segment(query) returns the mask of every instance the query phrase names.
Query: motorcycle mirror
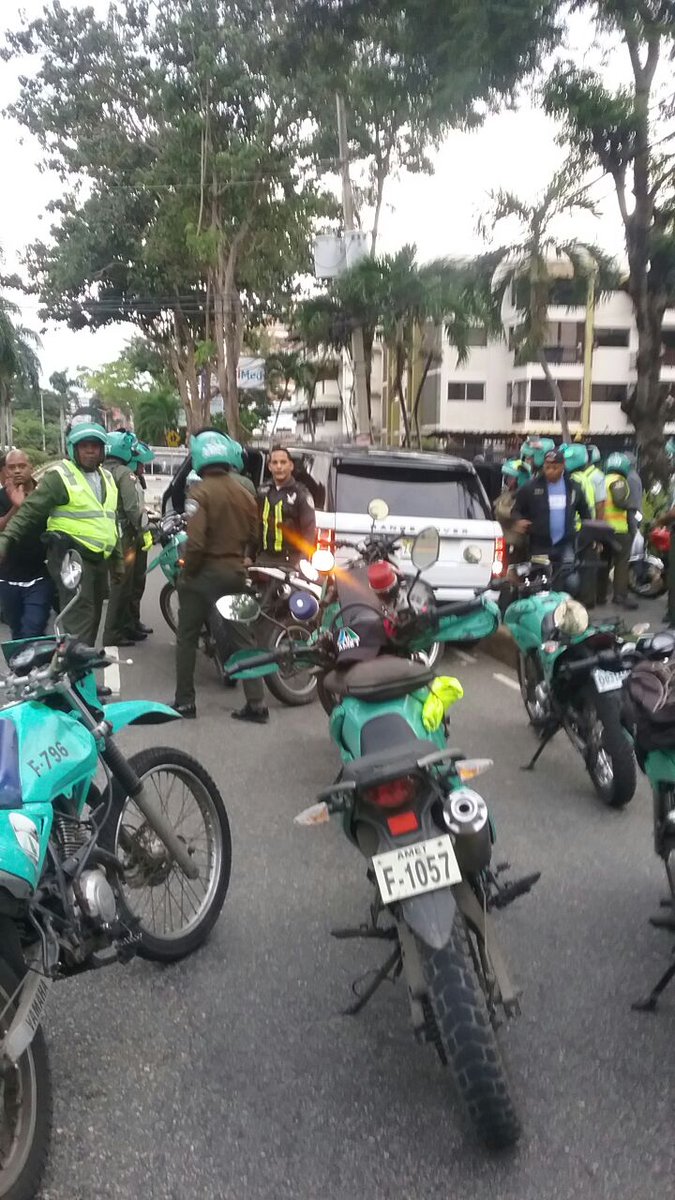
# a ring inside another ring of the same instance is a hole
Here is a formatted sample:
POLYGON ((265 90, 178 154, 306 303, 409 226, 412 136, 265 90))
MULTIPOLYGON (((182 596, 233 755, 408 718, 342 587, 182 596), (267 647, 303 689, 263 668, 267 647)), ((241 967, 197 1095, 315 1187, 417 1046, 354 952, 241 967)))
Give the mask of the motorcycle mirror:
POLYGON ((80 583, 83 571, 83 565, 81 557, 76 550, 68 550, 62 560, 60 568, 60 577, 64 587, 71 591, 75 591, 80 583))
POLYGON ((368 514, 374 522, 386 519, 389 514, 389 506, 383 499, 375 498, 368 504, 368 514))
POLYGON ((234 621, 244 624, 250 624, 257 620, 261 612, 261 608, 257 599, 249 594, 243 592, 242 594, 224 595, 217 600, 215 606, 222 619, 234 621))
POLYGON ((420 532, 414 539, 411 552, 411 561, 417 571, 423 571, 429 568, 437 562, 440 555, 440 536, 436 528, 430 526, 420 532))

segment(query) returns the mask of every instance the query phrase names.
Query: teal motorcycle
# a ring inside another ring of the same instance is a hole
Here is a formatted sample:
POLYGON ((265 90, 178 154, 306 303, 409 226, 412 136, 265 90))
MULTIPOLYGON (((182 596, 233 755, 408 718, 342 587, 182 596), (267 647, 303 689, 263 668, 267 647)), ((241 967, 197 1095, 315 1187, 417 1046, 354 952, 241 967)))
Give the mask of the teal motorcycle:
POLYGON ((83 564, 75 551, 64 555, 60 577, 75 596, 55 621, 55 635, 3 646, 10 670, 0 681, 0 1101, 0 1200, 29 1200, 36 1195, 48 1152, 51 1117, 51 1095, 48 1056, 40 1019, 54 981, 138 956, 165 963, 181 959, 203 943, 219 914, 228 889, 231 863, 230 829, 223 800, 213 780, 194 758, 173 748, 157 746, 126 758, 113 736, 127 725, 156 724, 179 718, 164 704, 146 701, 124 701, 99 707, 93 670, 106 664, 105 654, 63 634, 61 622, 76 597, 83 564))
MULTIPOLYGON (((418 593, 400 624, 382 608, 375 593, 353 588, 351 573, 336 573, 340 609, 313 646, 293 646, 257 654, 238 652, 225 667, 234 678, 261 676, 297 662, 300 669, 320 671, 334 702, 328 724, 343 763, 338 777, 310 808, 296 817, 297 824, 314 826, 339 813, 347 837, 368 861, 368 878, 373 888, 368 923, 355 929, 333 930, 334 937, 378 939, 390 945, 387 959, 347 1012, 358 1013, 385 979, 405 976, 413 1026, 418 1039, 431 1043, 450 1072, 474 1130, 489 1148, 511 1146, 519 1137, 520 1125, 496 1034, 498 1014, 515 1015, 519 1000, 501 952, 491 913, 531 889, 539 875, 508 883, 499 881, 501 868, 491 868, 493 829, 485 800, 469 785, 491 762, 466 759, 461 751, 447 746, 447 699, 462 693, 457 680, 436 676, 429 664, 402 657, 403 643, 461 642, 490 635, 499 625, 499 610, 485 597, 466 603, 435 605, 432 592, 419 578, 409 586, 418 593)), ((411 558, 418 572, 433 564, 439 554, 438 532, 430 529, 417 536, 411 558)), ((248 597, 231 598, 230 619, 257 619, 257 605, 248 597)))
POLYGON ((629 670, 622 658, 623 642, 614 623, 591 626, 588 611, 565 591, 556 590, 552 567, 547 557, 517 566, 515 597, 505 610, 504 621, 518 648, 517 669, 522 698, 530 723, 542 740, 526 769, 532 770, 545 748, 560 730, 564 730, 575 750, 580 754, 599 797, 610 807, 623 808, 633 797, 636 786, 636 763, 632 740, 623 718, 621 691, 629 670), (599 651, 604 654, 603 667, 594 662, 599 651))
POLYGON ((160 592, 159 601, 162 616, 173 633, 177 632, 178 614, 177 581, 182 565, 182 555, 187 537, 185 528, 186 520, 183 514, 172 513, 161 520, 155 530, 155 540, 162 548, 146 569, 148 573, 160 567, 166 581, 160 592))

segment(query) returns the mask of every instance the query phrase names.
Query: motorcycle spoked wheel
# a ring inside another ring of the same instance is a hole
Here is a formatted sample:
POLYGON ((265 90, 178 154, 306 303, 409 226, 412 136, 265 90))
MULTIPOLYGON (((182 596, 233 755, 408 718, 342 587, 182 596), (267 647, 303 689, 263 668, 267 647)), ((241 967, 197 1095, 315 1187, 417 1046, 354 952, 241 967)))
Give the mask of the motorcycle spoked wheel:
POLYGON ((644 598, 657 598, 663 595, 667 590, 667 585, 665 572, 650 564, 644 564, 638 571, 633 565, 629 566, 628 585, 631 592, 644 598))
POLYGON ((126 872, 122 888, 123 919, 140 919, 138 955, 159 962, 174 962, 193 952, 205 941, 220 913, 229 885, 231 866, 231 833, 224 802, 214 780, 196 759, 186 753, 166 747, 154 747, 130 757, 129 762, 173 826, 201 871, 197 880, 187 879, 135 804, 114 780, 111 810, 101 832, 100 845, 120 859, 126 872))
MULTIPOLYGON (((16 1065, 0 1063, 1 1096, 0 1103, 0 1197, 4 1200, 32 1200, 37 1195, 48 1157, 52 1116, 52 1088, 46 1043, 41 1026, 16 1065)), ((20 976, 4 957, 0 959, 0 1013, 4 1010, 18 986, 20 976)), ((11 1022, 16 1005, 16 999, 0 1021, 0 1035, 4 1035, 11 1022)))
POLYGON ((174 635, 176 634, 178 621, 178 596, 177 589, 171 584, 167 582, 162 587, 159 598, 160 611, 166 623, 174 635))
MULTIPOLYGON (((265 682, 272 695, 286 706, 295 707, 304 706, 314 702, 317 696, 317 677, 308 671, 284 673, 282 670, 265 678, 265 682)), ((277 649, 292 640, 305 643, 309 642, 313 629, 305 625, 290 621, 281 628, 276 624, 271 625, 267 640, 267 644, 270 649, 277 649)))
POLYGON ((533 652, 526 654, 519 651, 517 665, 517 671, 522 700, 531 725, 539 734, 543 729, 550 715, 545 707, 536 697, 535 690, 538 685, 544 682, 543 674, 538 660, 533 652))
POLYGON ((450 940, 441 950, 433 950, 416 938, 428 991, 427 996, 437 1037, 437 1049, 449 1067, 456 1090, 477 1136, 489 1149, 499 1150, 514 1146, 520 1135, 521 1127, 512 1096, 510 1084, 481 981, 477 973, 469 939, 470 935, 462 914, 457 911, 450 940))
POLYGON ((592 686, 583 691, 579 722, 575 722, 575 731, 582 736, 585 746, 585 757, 586 767, 598 795, 610 808, 623 808, 634 797, 637 781, 636 761, 633 747, 621 722, 620 704, 615 696, 598 694, 592 686))

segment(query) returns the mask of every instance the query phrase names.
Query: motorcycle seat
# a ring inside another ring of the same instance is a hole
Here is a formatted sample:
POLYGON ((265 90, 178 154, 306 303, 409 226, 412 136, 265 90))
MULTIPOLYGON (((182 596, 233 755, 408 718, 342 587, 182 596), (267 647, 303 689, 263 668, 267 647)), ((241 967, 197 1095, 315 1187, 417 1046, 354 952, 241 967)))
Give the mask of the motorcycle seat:
POLYGON ((430 683, 435 677, 436 671, 424 664, 388 655, 384 655, 367 662, 354 663, 342 668, 338 667, 325 675, 324 684, 327 691, 339 701, 347 697, 376 702, 398 699, 430 683))
POLYGON ((343 769, 341 779, 346 782, 353 782, 357 788, 376 785, 411 773, 416 770, 418 761, 430 755, 438 752, 439 748, 437 744, 429 740, 421 739, 411 736, 411 730, 407 725, 408 739, 397 747, 379 750, 362 756, 345 765, 343 769))

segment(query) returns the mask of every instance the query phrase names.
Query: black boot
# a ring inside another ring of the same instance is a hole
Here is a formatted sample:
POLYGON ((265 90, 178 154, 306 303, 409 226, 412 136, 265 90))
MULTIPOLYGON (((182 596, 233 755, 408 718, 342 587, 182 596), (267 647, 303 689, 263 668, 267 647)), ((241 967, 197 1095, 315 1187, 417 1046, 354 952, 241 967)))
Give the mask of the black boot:
POLYGON ((233 711, 231 714, 232 718, 242 721, 246 721, 259 724, 266 724, 269 720, 269 711, 266 706, 254 707, 247 703, 242 709, 233 711))

